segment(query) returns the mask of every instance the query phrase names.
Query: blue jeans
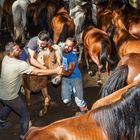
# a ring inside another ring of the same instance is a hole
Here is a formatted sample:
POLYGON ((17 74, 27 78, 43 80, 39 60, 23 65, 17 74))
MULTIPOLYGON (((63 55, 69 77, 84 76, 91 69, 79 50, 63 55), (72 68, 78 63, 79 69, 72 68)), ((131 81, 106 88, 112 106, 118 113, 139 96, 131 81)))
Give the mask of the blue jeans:
POLYGON ((12 100, 2 100, 0 98, 0 101, 2 101, 3 105, 4 105, 0 112, 0 120, 5 121, 6 121, 7 118, 11 112, 12 111, 14 111, 18 116, 19 114, 20 120, 20 136, 24 136, 27 131, 29 127, 29 123, 30 119, 29 113, 24 102, 20 96, 18 96, 18 97, 12 100))
POLYGON ((86 103, 83 98, 83 90, 82 79, 80 78, 73 78, 69 79, 64 77, 62 79, 61 95, 61 96, 64 103, 67 103, 71 101, 72 94, 74 94, 75 102, 76 103, 78 107, 83 107, 87 104, 86 103))

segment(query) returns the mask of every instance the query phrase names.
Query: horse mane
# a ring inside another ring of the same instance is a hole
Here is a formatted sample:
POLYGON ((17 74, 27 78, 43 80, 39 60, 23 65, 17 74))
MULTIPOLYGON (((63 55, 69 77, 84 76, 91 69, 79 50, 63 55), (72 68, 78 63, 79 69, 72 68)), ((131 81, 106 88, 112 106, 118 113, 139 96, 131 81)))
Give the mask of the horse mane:
POLYGON ((138 85, 134 86, 127 91, 121 98, 121 99, 116 102, 111 104, 112 105, 108 105, 101 107, 100 107, 94 110, 92 114, 95 121, 101 125, 109 139, 110 140, 118 140, 122 138, 124 138, 128 140, 139 140, 140 138, 140 118, 139 120, 140 114, 140 107, 139 109, 140 103, 140 84, 136 84, 138 85))
POLYGON ((127 79, 128 71, 128 67, 127 65, 123 65, 115 69, 107 79, 101 89, 99 93, 100 97, 102 98, 118 90, 127 85, 127 79))

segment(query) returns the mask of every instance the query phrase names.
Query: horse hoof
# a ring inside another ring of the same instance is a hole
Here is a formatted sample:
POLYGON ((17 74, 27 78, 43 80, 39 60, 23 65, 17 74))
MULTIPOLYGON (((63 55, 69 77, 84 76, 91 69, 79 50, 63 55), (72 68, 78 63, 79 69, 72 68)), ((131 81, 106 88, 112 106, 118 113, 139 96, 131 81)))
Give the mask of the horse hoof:
POLYGON ((98 80, 97 82, 99 86, 102 86, 103 84, 101 80, 98 80))
POLYGON ((43 117, 47 112, 43 111, 45 110, 40 110, 39 115, 39 117, 43 117))
POLYGON ((88 71, 88 73, 91 77, 94 76, 93 71, 88 71))

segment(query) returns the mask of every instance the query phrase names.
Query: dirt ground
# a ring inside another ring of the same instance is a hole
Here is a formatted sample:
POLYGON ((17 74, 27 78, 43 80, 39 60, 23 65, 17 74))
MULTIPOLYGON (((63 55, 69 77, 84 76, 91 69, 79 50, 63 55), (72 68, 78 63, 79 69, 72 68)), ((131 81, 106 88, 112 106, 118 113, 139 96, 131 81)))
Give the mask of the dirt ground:
MULTIPOLYGON (((33 127, 34 126, 44 126, 49 124, 57 120, 58 120, 69 117, 74 116, 76 111, 72 110, 72 109, 67 107, 62 103, 60 94, 61 92, 61 86, 55 87, 50 83, 49 82, 48 89, 49 93, 52 99, 53 104, 50 105, 48 109, 48 113, 44 116, 43 117, 39 117, 39 114, 38 114, 43 105, 43 101, 42 96, 40 92, 31 94, 31 105, 29 109, 30 114, 33 127)), ((100 88, 97 84, 96 82, 97 76, 91 77, 88 75, 86 69, 85 71, 85 66, 82 66, 80 67, 83 75, 84 95, 86 101, 88 105, 89 110, 90 109, 93 103, 98 99, 98 95, 100 88)), ((10 139, 15 140, 19 140, 19 118, 13 111, 8 118, 8 120, 12 123, 12 127, 8 129, 5 129, 1 130, 0 128, 0 140, 8 140, 10 139)), ((3 46, 4 46, 6 42, 10 41, 10 37, 6 36, 1 36, 0 39, 0 52, 4 52, 3 51, 3 46)), ((103 79, 104 81, 106 77, 106 73, 103 77, 103 79)), ((1 53, 0 54, 0 58, 1 58, 3 54, 1 53)), ((0 102, 0 107, 1 109, 2 105, 0 102)))

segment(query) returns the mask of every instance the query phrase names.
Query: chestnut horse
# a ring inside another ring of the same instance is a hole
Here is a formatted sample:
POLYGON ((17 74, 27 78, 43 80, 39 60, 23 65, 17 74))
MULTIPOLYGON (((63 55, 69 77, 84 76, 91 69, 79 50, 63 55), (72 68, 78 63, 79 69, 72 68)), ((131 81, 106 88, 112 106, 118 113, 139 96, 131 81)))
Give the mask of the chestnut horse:
POLYGON ((75 25, 73 20, 69 15, 68 11, 64 8, 66 7, 61 7, 57 12, 55 16, 53 17, 51 22, 53 33, 53 39, 54 43, 64 42, 65 41, 67 37, 73 37, 75 33, 75 25))
POLYGON ((110 93, 107 97, 106 95, 105 97, 98 100, 94 103, 93 104, 91 109, 95 109, 100 107, 103 106, 111 104, 119 100, 124 93, 125 95, 125 91, 126 93, 129 89, 130 88, 140 83, 140 78, 137 76, 136 79, 138 77, 138 79, 126 86, 125 86, 122 88, 116 91, 111 94, 110 93))
MULTIPOLYGON (((23 85, 25 92, 26 99, 28 107, 29 105, 30 107, 30 95, 32 91, 35 92, 37 92, 41 90, 44 98, 44 109, 40 111, 40 116, 45 115, 43 114, 47 113, 47 108, 49 104, 50 98, 49 94, 48 93, 47 87, 48 83, 48 76, 44 76, 28 75, 24 75, 23 78, 23 85)), ((58 66, 61 65, 62 53, 59 46, 55 45, 51 46, 50 46, 45 50, 43 50, 38 54, 37 59, 40 63, 45 65, 48 69, 54 69, 58 66)), ((51 78, 51 82, 54 84, 59 84, 61 80, 61 76, 57 75, 52 75, 51 78)))
POLYGON ((115 62, 111 60, 111 53, 113 50, 109 37, 105 31, 104 33, 104 31, 94 27, 95 26, 88 26, 84 31, 83 36, 84 50, 85 58, 88 70, 90 69, 88 59, 89 55, 90 57, 97 66, 98 68, 98 74, 99 74, 98 78, 98 83, 102 84, 101 83, 101 78, 100 80, 101 72, 107 71, 109 74, 110 70, 110 64, 115 65, 115 62))
POLYGON ((118 52, 119 58, 120 58, 129 53, 140 53, 140 40, 138 39, 134 36, 129 33, 126 28, 124 23, 123 18, 122 11, 120 10, 114 10, 112 15, 113 19, 113 23, 114 29, 113 38, 116 48, 118 52))
POLYGON ((139 66, 140 58, 140 54, 135 53, 132 53, 128 54, 121 58, 121 59, 118 64, 116 68, 107 79, 101 89, 100 92, 101 97, 104 97, 127 85, 133 82, 135 78, 140 72, 140 64, 139 66))
POLYGON ((140 104, 139 99, 140 101, 140 84, 138 84, 128 89, 128 91, 117 101, 109 105, 108 105, 92 110, 85 114, 78 117, 73 117, 57 121, 47 126, 41 127, 31 127, 27 133, 26 134, 24 139, 22 140, 63 140, 61 139, 68 140, 120 140, 139 140, 140 138, 140 123, 139 118, 140 112, 139 108, 140 104))

